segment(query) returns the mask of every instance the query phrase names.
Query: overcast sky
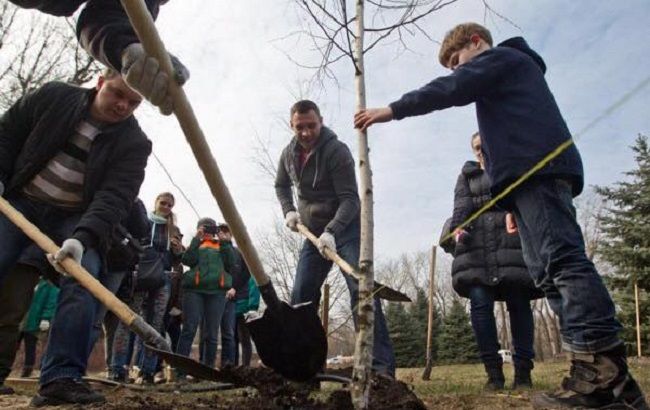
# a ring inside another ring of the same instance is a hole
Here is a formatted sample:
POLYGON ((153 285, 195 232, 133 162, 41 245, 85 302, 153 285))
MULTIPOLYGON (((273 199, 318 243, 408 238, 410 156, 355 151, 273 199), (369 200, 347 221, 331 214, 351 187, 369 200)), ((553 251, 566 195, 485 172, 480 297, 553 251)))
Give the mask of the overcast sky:
MULTIPOLYGON (((288 109, 298 96, 314 99, 322 108, 325 122, 348 144, 356 158, 357 145, 352 123, 354 108, 353 72, 347 60, 334 67, 339 82, 324 82, 324 89, 308 85, 315 72, 299 67, 286 56, 305 64, 314 64, 318 57, 302 42, 283 38, 300 28, 300 19, 307 20, 291 1, 279 0, 175 0, 163 7, 157 24, 166 45, 190 68, 192 76, 185 88, 209 143, 250 233, 270 230, 280 214, 271 179, 254 162, 258 138, 268 144, 274 163, 291 136, 287 127, 288 109)), ((422 25, 438 41, 450 27, 469 20, 487 24, 497 43, 513 36, 524 36, 532 47, 542 55, 548 66, 546 77, 572 132, 577 133, 650 74, 650 54, 647 50, 647 40, 650 36, 650 5, 648 0, 597 1, 593 0, 490 0, 491 7, 515 23, 517 27, 493 15, 484 20, 485 11, 481 0, 461 0, 430 17, 422 25)), ((464 162, 472 157, 468 139, 477 128, 473 105, 374 127, 370 129, 371 165, 374 172, 376 256, 383 258, 428 248, 438 237, 442 224, 452 211, 454 183, 464 162)), ((620 179, 624 171, 634 167, 630 146, 638 133, 650 134, 650 86, 576 141, 584 159, 587 185, 608 185, 620 179)), ((437 63, 438 45, 421 36, 405 39, 410 49, 404 53, 393 41, 373 50, 366 58, 368 106, 383 106, 447 71, 437 63)), ((174 117, 162 117, 148 106, 137 114, 142 126, 154 143, 154 151, 202 215, 223 220, 174 117)), ((157 192, 168 190, 177 193, 156 161, 151 157, 141 196, 150 207, 157 192)), ((191 235, 197 218, 179 193, 176 208, 180 225, 186 235, 191 235)))

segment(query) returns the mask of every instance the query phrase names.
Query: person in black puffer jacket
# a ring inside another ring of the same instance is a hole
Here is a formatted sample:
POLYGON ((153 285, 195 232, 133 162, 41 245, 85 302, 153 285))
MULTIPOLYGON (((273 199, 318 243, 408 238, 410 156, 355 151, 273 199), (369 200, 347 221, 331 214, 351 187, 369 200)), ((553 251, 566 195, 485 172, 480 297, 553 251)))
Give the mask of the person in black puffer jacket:
MULTIPOLYGON (((507 232, 506 226, 507 212, 492 207, 465 229, 454 229, 455 250, 452 271, 452 282, 454 290, 461 296, 470 299, 472 324, 481 357, 488 375, 487 387, 491 389, 502 389, 505 381, 502 366, 502 359, 498 352, 500 348, 494 314, 494 301, 505 301, 508 308, 514 348, 513 358, 515 369, 514 387, 532 386, 530 374, 533 367, 534 349, 534 326, 530 300, 543 296, 542 292, 535 287, 523 259, 519 234, 507 232)), ((472 135, 472 148, 478 160, 466 162, 458 178, 455 190, 454 209, 450 225, 452 229, 462 224, 465 220, 491 200, 489 178, 484 171, 480 134, 472 135)))

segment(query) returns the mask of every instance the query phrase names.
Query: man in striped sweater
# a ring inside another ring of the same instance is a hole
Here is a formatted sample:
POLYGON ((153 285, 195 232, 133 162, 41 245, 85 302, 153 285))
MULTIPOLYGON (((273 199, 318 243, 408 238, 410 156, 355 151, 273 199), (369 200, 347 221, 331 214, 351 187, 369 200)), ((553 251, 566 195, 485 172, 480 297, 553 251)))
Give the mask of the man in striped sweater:
MULTIPOLYGON (((132 114, 143 98, 128 86, 117 72, 110 70, 99 77, 96 88, 87 89, 56 82, 49 83, 18 100, 0 119, 0 195, 61 246, 61 251, 48 257, 55 266, 67 256, 81 263, 93 276, 98 277, 102 267, 102 261, 112 228, 125 218, 139 191, 151 145, 132 114)), ((98 402, 105 399, 79 381, 85 372, 91 348, 90 338, 98 301, 72 278, 62 278, 59 304, 54 319, 40 378, 41 386, 33 405, 98 402)), ((0 285, 25 248, 31 243, 28 237, 4 216, 0 214, 0 236, 4 245, 0 248, 0 285)))

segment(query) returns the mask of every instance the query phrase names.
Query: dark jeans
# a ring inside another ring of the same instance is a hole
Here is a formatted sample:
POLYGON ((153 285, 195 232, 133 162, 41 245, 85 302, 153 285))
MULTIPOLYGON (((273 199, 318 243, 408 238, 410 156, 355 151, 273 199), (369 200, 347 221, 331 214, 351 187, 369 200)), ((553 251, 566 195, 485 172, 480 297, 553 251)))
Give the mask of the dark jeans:
MULTIPOLYGON (((317 308, 320 304, 321 288, 332 266, 333 262, 322 257, 316 247, 309 241, 305 239, 300 254, 291 299, 292 305, 311 301, 317 308)), ((387 326, 379 298, 374 298, 374 324, 373 371, 395 375, 395 360, 392 345, 389 338, 387 326)), ((353 266, 357 266, 359 261, 359 247, 360 243, 359 228, 359 221, 352 223, 341 233, 335 238, 337 245, 337 252, 339 256, 353 266)), ((350 276, 342 272, 349 291, 354 322, 356 327, 357 319, 358 283, 350 276)))
MULTIPOLYGON (((163 330, 163 321, 169 297, 169 281, 166 281, 165 285, 157 289, 136 292, 129 304, 132 310, 142 316, 142 318, 161 334, 163 330)), ((113 343, 112 360, 111 371, 116 375, 124 375, 129 364, 131 355, 129 353, 130 335, 131 331, 124 323, 120 323, 115 332, 113 343)), ((151 376, 155 374, 158 363, 158 356, 144 347, 142 340, 138 337, 137 346, 136 361, 144 375, 151 376)))
POLYGON ((20 323, 29 310, 35 287, 39 279, 39 272, 34 267, 19 264, 14 266, 6 277, 0 288, 0 329, 0 385, 2 385, 11 371, 18 347, 20 335, 19 327, 20 323))
MULTIPOLYGON (((498 341, 497 328, 494 314, 495 288, 483 286, 475 286, 469 289, 471 312, 471 320, 481 359, 487 365, 494 365, 502 363, 502 359, 498 352, 500 346, 498 341)), ((512 335, 512 343, 514 348, 513 359, 515 366, 532 369, 533 365, 532 360, 534 356, 534 325, 533 316, 527 292, 523 292, 513 288, 510 292, 500 292, 506 295, 506 303, 510 318, 510 324, 512 335)))
POLYGON ((23 369, 33 369, 35 365, 36 359, 36 350, 38 342, 38 335, 28 332, 22 332, 21 336, 24 346, 24 358, 23 369))
POLYGON ((221 322, 221 344, 222 348, 221 355, 221 367, 228 365, 235 365, 236 354, 235 351, 238 347, 236 343, 235 333, 236 331, 236 304, 234 300, 227 300, 225 306, 221 322))
POLYGON ((206 324, 203 326, 205 335, 201 334, 201 338, 206 338, 204 351, 201 360, 202 363, 210 367, 214 367, 216 356, 218 340, 218 332, 226 302, 225 291, 221 291, 216 293, 203 293, 186 290, 183 295, 183 325, 177 349, 177 354, 188 356, 190 355, 193 341, 197 330, 204 319, 206 324))
MULTIPOLYGON (((246 320, 244 315, 238 315, 236 321, 237 321, 236 328, 237 326, 236 338, 237 346, 241 343, 241 365, 245 367, 249 367, 251 362, 252 352, 252 345, 251 336, 249 331, 246 325, 246 320)), ((235 350, 235 365, 239 365, 239 349, 238 346, 235 350)))
MULTIPOLYGON (((105 360, 108 369, 112 360, 112 344, 116 329, 120 322, 118 318, 113 314, 107 315, 108 309, 102 304, 98 304, 96 312, 91 341, 93 347, 94 347, 103 329, 104 333, 105 360)), ((125 271, 118 271, 116 272, 105 272, 100 275, 100 281, 107 290, 113 294, 117 292, 127 272, 125 271)))
POLYGON ((571 184, 563 179, 538 178, 527 182, 512 194, 513 209, 522 243, 524 259, 537 286, 543 289, 551 307, 560 319, 563 348, 574 353, 592 354, 609 350, 622 343, 618 336, 621 326, 615 317, 614 304, 600 276, 591 261, 587 258, 582 233, 577 221, 572 199, 571 184))
MULTIPOLYGON (((91 348, 91 335, 97 302, 94 297, 71 277, 61 278, 58 306, 53 320, 40 379, 40 384, 46 384, 58 378, 81 378, 85 372, 91 348)), ((20 196, 6 198, 13 206, 42 231, 58 244, 71 236, 82 213, 64 210, 20 196)), ((21 254, 32 242, 23 232, 3 215, 0 215, 0 236, 4 244, 0 249, 0 283, 18 260, 21 254)), ((87 249, 83 254, 82 265, 93 277, 97 278, 101 269, 101 259, 96 249, 87 249)))

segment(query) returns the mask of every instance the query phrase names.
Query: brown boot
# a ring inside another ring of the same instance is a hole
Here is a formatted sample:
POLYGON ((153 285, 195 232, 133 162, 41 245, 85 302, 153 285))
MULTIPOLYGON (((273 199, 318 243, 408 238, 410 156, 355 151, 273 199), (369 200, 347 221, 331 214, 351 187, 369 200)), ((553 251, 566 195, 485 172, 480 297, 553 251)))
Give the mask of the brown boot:
POLYGON ((616 348, 609 351, 591 355, 570 353, 571 363, 570 375, 563 380, 561 389, 553 393, 545 393, 534 396, 532 400, 533 409, 601 409, 650 410, 638 385, 628 371, 625 354, 625 348, 622 344, 616 348))

